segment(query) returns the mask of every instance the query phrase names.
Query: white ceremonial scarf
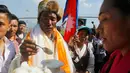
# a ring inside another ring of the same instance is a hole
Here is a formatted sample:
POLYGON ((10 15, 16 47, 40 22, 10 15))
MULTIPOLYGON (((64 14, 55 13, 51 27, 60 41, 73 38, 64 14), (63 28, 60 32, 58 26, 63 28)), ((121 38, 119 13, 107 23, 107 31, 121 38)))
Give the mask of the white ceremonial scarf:
POLYGON ((41 29, 38 24, 37 24, 33 30, 32 30, 30 34, 32 40, 33 39, 34 40, 36 44, 42 47, 46 47, 52 51, 54 53, 52 55, 50 55, 46 53, 40 48, 38 48, 38 50, 37 54, 33 56, 33 62, 34 60, 33 65, 36 66, 40 66, 42 61, 44 60, 53 59, 57 59, 57 56, 54 57, 54 54, 56 54, 57 55, 56 51, 55 53, 54 50, 54 44, 46 35, 41 29))
MULTIPOLYGON (((63 57, 67 59, 69 65, 70 70, 70 72, 65 72, 68 73, 75 73, 75 69, 71 58, 69 52, 68 47, 63 38, 62 39, 62 35, 56 30, 55 31, 55 35, 57 36, 58 42, 60 40, 63 42, 61 43, 56 43, 56 45, 53 44, 55 43, 51 41, 45 34, 41 29, 38 23, 32 31, 30 36, 32 37, 32 38, 36 43, 37 44, 43 47, 46 47, 50 49, 51 51, 52 49, 53 54, 51 55, 46 54, 40 47, 38 52, 34 57, 33 59, 34 63, 33 61, 34 66, 40 66, 43 59, 44 60, 51 59, 55 59, 59 60, 59 55, 58 54, 59 52, 57 48, 59 46, 63 43, 63 46, 65 51, 62 53, 66 53, 66 58, 64 55, 63 57)), ((68 66, 68 65, 66 65, 62 68, 66 68, 64 67, 68 66)), ((60 48, 59 49, 60 51, 60 48)))
POLYGON ((79 47, 78 49, 77 47, 76 52, 78 55, 80 59, 85 53, 87 49, 87 47, 85 43, 80 51, 79 47))

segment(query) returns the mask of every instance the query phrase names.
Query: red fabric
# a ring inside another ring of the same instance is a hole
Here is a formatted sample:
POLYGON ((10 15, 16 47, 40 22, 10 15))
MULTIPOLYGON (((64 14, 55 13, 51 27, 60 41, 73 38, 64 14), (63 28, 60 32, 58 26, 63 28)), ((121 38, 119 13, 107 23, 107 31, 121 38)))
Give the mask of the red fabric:
POLYGON ((63 21, 67 18, 68 18, 67 21, 65 30, 64 37, 65 41, 68 42, 70 38, 74 35, 76 31, 77 17, 77 5, 78 7, 77 3, 78 5, 78 0, 67 0, 66 5, 66 7, 64 13, 63 21))
POLYGON ((101 73, 106 73, 106 71, 111 60, 114 56, 116 56, 114 60, 110 70, 109 73, 129 73, 130 71, 130 51, 126 54, 123 56, 122 56, 120 51, 118 50, 116 50, 116 51, 112 53, 108 61, 104 66, 101 71, 101 73))

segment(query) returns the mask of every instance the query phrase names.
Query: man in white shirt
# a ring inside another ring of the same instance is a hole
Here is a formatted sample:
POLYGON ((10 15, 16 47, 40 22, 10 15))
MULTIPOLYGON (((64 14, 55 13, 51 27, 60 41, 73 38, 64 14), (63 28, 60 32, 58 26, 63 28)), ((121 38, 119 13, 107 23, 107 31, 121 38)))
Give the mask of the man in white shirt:
POLYGON ((10 13, 8 9, 5 5, 0 5, 0 73, 8 73, 8 70, 11 62, 15 55, 15 51, 13 43, 10 43, 12 42, 8 40, 5 36, 5 35, 9 28, 10 17, 10 13))
POLYGON ((19 23, 18 27, 17 36, 22 39, 25 37, 26 33, 26 23, 24 21, 20 20, 19 23))
POLYGON ((90 73, 94 73, 94 58, 95 60, 94 55, 92 49, 90 46, 90 43, 86 43, 86 41, 88 41, 87 37, 91 32, 90 28, 89 28, 86 26, 81 26, 78 30, 77 34, 72 37, 69 42, 68 45, 69 46, 72 57, 73 62, 76 68, 76 72, 79 73, 87 73, 89 70, 90 73))

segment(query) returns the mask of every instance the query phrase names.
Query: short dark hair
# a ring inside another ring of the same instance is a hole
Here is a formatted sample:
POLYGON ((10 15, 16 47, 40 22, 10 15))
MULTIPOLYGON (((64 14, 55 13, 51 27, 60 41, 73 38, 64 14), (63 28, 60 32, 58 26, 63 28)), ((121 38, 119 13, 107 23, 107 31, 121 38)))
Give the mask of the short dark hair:
POLYGON ((129 15, 130 13, 130 0, 113 0, 113 7, 117 8, 121 11, 123 15, 129 15))
POLYGON ((11 20, 17 20, 19 23, 19 20, 16 15, 12 14, 11 15, 11 20))
POLYGON ((19 23, 19 25, 23 24, 26 25, 25 21, 20 20, 19 23))
POLYGON ((0 5, 0 13, 4 13, 8 15, 7 16, 10 22, 11 17, 11 14, 6 5, 0 5))

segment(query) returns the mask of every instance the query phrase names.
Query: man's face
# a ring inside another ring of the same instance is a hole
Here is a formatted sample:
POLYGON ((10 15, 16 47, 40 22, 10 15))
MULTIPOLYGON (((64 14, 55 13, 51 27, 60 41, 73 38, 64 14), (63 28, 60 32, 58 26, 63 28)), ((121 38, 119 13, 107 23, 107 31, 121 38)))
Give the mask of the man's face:
POLYGON ((78 33, 79 38, 80 42, 78 43, 82 43, 86 42, 87 38, 87 35, 85 34, 87 34, 85 30, 80 30, 78 33))
POLYGON ((24 24, 20 24, 19 27, 20 32, 24 33, 26 29, 26 25, 24 24))
POLYGON ((18 21, 16 20, 11 20, 10 24, 10 28, 9 32, 11 36, 12 35, 13 36, 14 34, 15 36, 18 29, 18 21))
POLYGON ((9 20, 6 14, 4 13, 0 13, 0 39, 4 37, 9 28, 9 20))
POLYGON ((128 32, 127 34, 128 30, 127 27, 130 27, 130 26, 127 26, 128 23, 127 22, 121 13, 117 8, 112 7, 112 1, 114 0, 105 0, 102 5, 100 12, 99 17, 100 24, 99 25, 98 30, 100 34, 100 38, 101 37, 103 41, 103 45, 106 50, 110 52, 114 51, 115 49, 124 48, 123 46, 127 43, 128 43, 128 38, 127 36, 128 32))
POLYGON ((57 17, 55 13, 47 12, 42 12, 41 16, 40 17, 39 23, 41 28, 44 33, 48 35, 51 34, 52 34, 53 30, 54 27, 55 29, 57 21, 57 17))

